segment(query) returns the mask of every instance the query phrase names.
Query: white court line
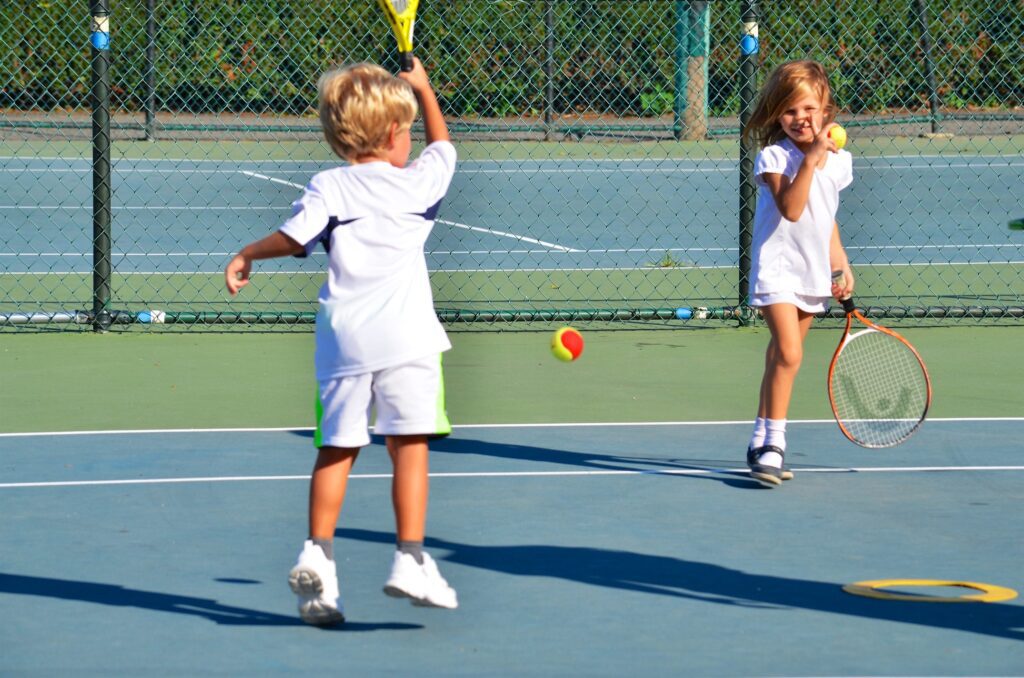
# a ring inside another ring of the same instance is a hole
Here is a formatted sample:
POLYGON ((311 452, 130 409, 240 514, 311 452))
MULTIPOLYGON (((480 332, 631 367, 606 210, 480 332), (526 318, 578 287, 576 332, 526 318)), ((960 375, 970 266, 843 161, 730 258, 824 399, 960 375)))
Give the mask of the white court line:
MULTIPOLYGON (((195 206, 183 205, 179 206, 167 205, 112 205, 112 211, 164 211, 187 212, 211 212, 228 211, 232 212, 265 211, 284 212, 286 208, 271 206, 195 206)), ((31 211, 37 210, 54 211, 76 211, 93 210, 91 205, 76 204, 72 205, 0 205, 0 210, 8 210, 31 211)))
MULTIPOLYGON (((518 241, 536 244, 556 250, 566 252, 579 252, 579 250, 547 242, 508 232, 493 230, 440 219, 436 219, 436 223, 448 225, 467 230, 485 233, 501 237, 511 238, 518 241)), ((270 181, 302 189, 304 187, 301 185, 248 171, 241 171, 242 174, 256 178, 270 181)))
MULTIPOLYGON (((661 267, 653 264, 641 266, 574 267, 569 269, 561 267, 472 268, 431 268, 430 274, 457 273, 499 273, 506 274, 512 271, 524 273, 613 272, 641 271, 666 274, 677 271, 736 270, 736 264, 661 267)), ((894 263, 872 265, 876 267, 898 267, 902 268, 956 266, 1024 265, 1024 261, 1006 260, 1002 261, 894 263)), ((206 271, 142 271, 118 272, 117 276, 177 276, 222 275, 223 271, 218 269, 206 271)), ((72 275, 91 275, 91 270, 69 271, 0 271, 0 277, 72 275)), ((287 271, 260 271, 259 276, 302 275, 315 276, 325 274, 323 270, 315 269, 287 271)), ((542 254, 548 251, 525 250, 508 252, 518 254, 542 254)), ((322 252, 315 252, 312 256, 322 256, 322 252)), ((224 256, 234 256, 232 252, 224 256)))
POLYGON ((262 174, 245 170, 238 170, 238 172, 244 175, 259 179, 268 181, 300 189, 305 187, 302 185, 262 174))
MULTIPOLYGON (((251 427, 231 428, 123 429, 0 433, 1 438, 65 436, 159 434, 199 433, 250 433, 308 431, 315 429, 307 426, 269 427, 263 428, 251 427)), ((525 423, 485 424, 468 424, 454 425, 452 430, 469 429, 509 429, 592 427, 633 427, 700 426, 721 426, 748 425, 753 422, 747 419, 738 420, 678 421, 616 422, 525 423)), ((928 418, 927 424, 956 423, 1024 422, 1024 416, 1019 417, 976 417, 928 418)), ((789 424, 834 424, 834 419, 789 419, 789 424)))
MULTIPOLYGON (((635 476, 663 475, 684 476, 703 476, 723 474, 748 476, 749 468, 683 469, 617 470, 493 472, 447 472, 429 473, 430 478, 512 478, 537 477, 635 476)), ((287 476, 218 476, 109 480, 0 483, 0 489, 135 485, 272 481, 309 481, 309 475, 291 475, 287 476)), ((854 467, 832 468, 800 468, 798 473, 910 473, 1004 471, 1024 471, 1024 466, 922 466, 918 467, 854 467)), ((351 474, 349 479, 390 479, 392 474, 351 474)))
POLYGON ((437 219, 436 223, 448 225, 467 230, 485 233, 502 237, 506 237, 525 242, 541 245, 551 249, 568 253, 579 253, 585 250, 575 249, 544 241, 512 233, 477 227, 441 219, 437 219))
MULTIPOLYGON (((734 247, 667 247, 653 246, 638 248, 606 248, 576 249, 508 233, 438 219, 437 222, 470 230, 505 236, 524 241, 542 245, 550 249, 556 249, 563 253, 592 255, 609 254, 657 254, 665 252, 694 253, 733 253, 739 250, 734 247)), ((945 250, 1020 248, 1022 243, 997 243, 972 245, 898 245, 876 246, 847 246, 846 250, 867 251, 906 250, 945 250)), ((428 250, 426 255, 475 255, 540 254, 551 253, 547 250, 507 250, 489 249, 485 250, 428 250)), ((114 252, 113 256, 140 257, 181 256, 228 256, 234 253, 213 252, 169 253, 163 252, 114 252)), ((74 252, 0 252, 0 257, 92 257, 92 253, 74 252)), ((862 264, 862 266, 933 265, 950 265, 958 262, 925 262, 921 264, 888 263, 882 264, 862 264)), ((1017 262, 993 262, 988 260, 979 262, 960 262, 965 264, 1012 263, 1017 262)), ((277 209, 273 208, 256 208, 261 209, 277 209)))

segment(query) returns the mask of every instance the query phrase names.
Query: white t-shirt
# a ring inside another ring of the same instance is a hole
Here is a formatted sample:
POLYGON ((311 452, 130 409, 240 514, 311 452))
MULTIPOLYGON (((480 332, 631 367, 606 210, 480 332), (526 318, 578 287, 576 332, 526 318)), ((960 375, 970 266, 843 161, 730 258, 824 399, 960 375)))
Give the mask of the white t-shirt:
POLYGON ((319 294, 319 310, 316 321, 316 377, 320 381, 381 370, 448 350, 451 345, 435 313, 423 247, 455 170, 456 152, 452 143, 441 141, 428 145, 412 164, 399 169, 386 162, 372 162, 330 169, 314 176, 293 206, 293 214, 279 230, 305 247, 305 257, 322 243, 329 255, 328 277, 319 294))
POLYGON ((791 293, 826 298, 831 294, 830 242, 839 202, 839 192, 852 182, 852 155, 844 150, 827 154, 825 166, 814 172, 806 207, 796 222, 783 218, 763 175, 767 173, 784 175, 791 180, 796 176, 805 154, 788 138, 761 150, 755 161, 755 176, 759 187, 752 241, 751 294, 791 293))

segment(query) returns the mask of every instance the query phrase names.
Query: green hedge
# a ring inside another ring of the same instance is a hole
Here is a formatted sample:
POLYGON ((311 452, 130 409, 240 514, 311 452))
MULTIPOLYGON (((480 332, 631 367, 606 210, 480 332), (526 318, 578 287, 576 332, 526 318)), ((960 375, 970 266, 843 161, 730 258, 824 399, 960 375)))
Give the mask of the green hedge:
MULTIPOLYGON (((338 62, 392 59, 393 42, 375 4, 368 0, 194 0, 190 2, 158 2, 156 82, 159 109, 199 112, 241 111, 302 113, 315 101, 315 81, 320 72, 338 62)), ((761 60, 765 69, 784 59, 808 56, 823 61, 832 74, 840 105, 855 112, 921 107, 928 99, 913 1, 909 0, 788 1, 761 0, 761 60)), ((633 115, 659 115, 671 111, 674 67, 676 0, 555 0, 554 103, 557 113, 633 115)), ((536 114, 544 109, 544 0, 423 0, 416 32, 417 50, 429 60, 447 112, 452 115, 515 116, 536 114)), ((1024 10, 1019 0, 964 0, 928 3, 940 95, 946 107, 1016 107, 1024 103, 1024 10)), ((84 0, 27 0, 0 8, 0 107, 27 110, 86 107, 89 81, 88 10, 84 0)), ((112 0, 114 108, 133 111, 141 108, 145 42, 145 1, 112 0)), ((735 87, 740 26, 738 1, 711 0, 710 104, 714 115, 738 111, 735 87)))

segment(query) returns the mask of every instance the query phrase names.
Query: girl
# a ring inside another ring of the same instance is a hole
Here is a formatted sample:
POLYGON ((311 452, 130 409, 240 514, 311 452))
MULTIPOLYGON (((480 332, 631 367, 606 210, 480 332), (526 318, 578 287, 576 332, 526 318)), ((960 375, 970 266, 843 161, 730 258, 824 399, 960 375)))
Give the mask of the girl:
POLYGON ((770 74, 745 133, 762 147, 754 163, 758 192, 753 235, 750 304, 760 309, 772 335, 767 348, 757 416, 746 456, 751 476, 767 487, 775 487, 793 475, 784 465, 786 418, 793 385, 802 357, 802 345, 815 314, 826 310, 829 295, 839 298, 853 293, 853 278, 835 219, 841 190, 852 182, 852 156, 838 148, 828 134, 834 123, 835 109, 827 76, 820 63, 804 60, 783 63, 770 74), (831 283, 831 271, 843 271, 843 288, 831 283))

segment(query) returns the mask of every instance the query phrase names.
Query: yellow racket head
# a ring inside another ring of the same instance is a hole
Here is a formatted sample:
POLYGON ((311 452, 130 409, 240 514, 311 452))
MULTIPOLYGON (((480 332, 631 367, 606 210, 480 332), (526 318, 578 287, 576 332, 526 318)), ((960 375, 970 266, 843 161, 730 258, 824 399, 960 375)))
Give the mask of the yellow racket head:
POLYGON ((403 53, 411 53, 413 49, 413 38, 416 12, 418 7, 419 0, 377 0, 378 4, 384 12, 396 38, 399 50, 403 53))

